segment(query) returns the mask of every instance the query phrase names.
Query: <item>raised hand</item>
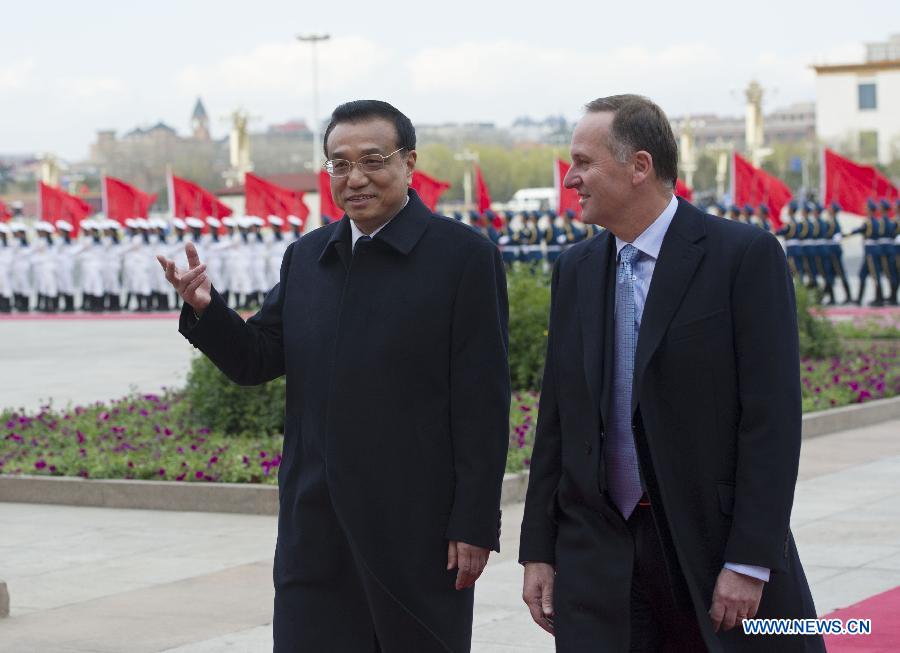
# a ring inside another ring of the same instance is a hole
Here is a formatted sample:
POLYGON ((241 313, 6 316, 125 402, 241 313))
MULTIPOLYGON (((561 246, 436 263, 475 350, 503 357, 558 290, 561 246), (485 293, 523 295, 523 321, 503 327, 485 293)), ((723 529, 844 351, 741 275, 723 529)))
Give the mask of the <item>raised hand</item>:
POLYGON ((177 268, 174 261, 158 254, 157 259, 164 271, 166 279, 173 287, 185 303, 191 306, 197 315, 201 315, 211 301, 211 283, 206 273, 206 265, 200 262, 198 254, 193 243, 189 242, 184 246, 189 268, 188 270, 181 270, 177 268))

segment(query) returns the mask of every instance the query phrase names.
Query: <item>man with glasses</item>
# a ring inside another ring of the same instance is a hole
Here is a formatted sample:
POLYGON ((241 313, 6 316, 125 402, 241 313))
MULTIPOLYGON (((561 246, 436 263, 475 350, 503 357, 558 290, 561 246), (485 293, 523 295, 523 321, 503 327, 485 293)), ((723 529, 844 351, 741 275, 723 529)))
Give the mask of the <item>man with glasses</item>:
POLYGON ((274 573, 275 589, 274 641, 276 651, 422 653, 470 650, 474 585, 492 549, 499 550, 499 501, 508 440, 509 378, 507 358, 507 302, 504 269, 497 247, 460 223, 431 213, 408 186, 416 163, 415 132, 408 118, 386 102, 357 101, 338 106, 325 133, 326 170, 331 176, 331 194, 345 216, 289 245, 281 265, 280 279, 257 314, 245 322, 215 293, 194 250, 188 245, 190 271, 178 270, 170 260, 160 261, 185 303, 179 330, 236 383, 258 384, 286 374, 287 386, 283 462, 279 471, 280 511, 274 573))

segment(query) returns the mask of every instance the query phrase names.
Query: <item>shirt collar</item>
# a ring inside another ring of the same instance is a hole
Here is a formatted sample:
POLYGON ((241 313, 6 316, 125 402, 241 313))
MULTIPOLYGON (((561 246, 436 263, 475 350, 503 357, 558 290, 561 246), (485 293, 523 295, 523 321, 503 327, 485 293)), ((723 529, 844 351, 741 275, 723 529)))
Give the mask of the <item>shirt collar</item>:
POLYGON ((677 198, 673 195, 669 203, 663 211, 631 244, 616 237, 616 248, 617 256, 626 244, 630 244, 644 255, 657 259, 665 236, 678 207, 677 198))
MULTIPOLYGON (((360 230, 354 221, 350 219, 351 237, 351 248, 354 247, 358 239, 366 234, 360 230)), ((370 234, 368 234, 369 237, 374 238, 376 234, 389 224, 399 212, 405 208, 409 201, 408 195, 404 198, 404 202, 398 211, 386 222, 376 229, 370 234)))

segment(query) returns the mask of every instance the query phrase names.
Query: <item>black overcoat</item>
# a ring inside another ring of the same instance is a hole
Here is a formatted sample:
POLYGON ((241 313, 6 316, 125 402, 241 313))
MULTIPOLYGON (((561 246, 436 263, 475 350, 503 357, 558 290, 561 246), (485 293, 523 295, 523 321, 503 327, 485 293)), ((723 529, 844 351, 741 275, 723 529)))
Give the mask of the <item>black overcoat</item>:
MULTIPOLYGON (((801 408, 797 328, 791 279, 780 242, 761 229, 706 215, 682 199, 660 249, 642 318, 635 357, 633 422, 639 459, 656 520, 687 582, 691 603, 709 651, 824 651, 821 638, 743 637, 739 628, 715 635, 708 614, 716 578, 726 562, 768 567, 773 571, 763 593, 758 617, 815 617, 815 610, 789 526, 800 451, 801 408)), ((607 497, 604 469, 604 416, 611 404, 615 258, 615 237, 606 231, 565 251, 554 270, 548 352, 520 546, 520 561, 545 561, 556 565, 555 620, 558 651, 628 651, 630 592, 633 547, 627 525, 607 497)))
POLYGON ((508 441, 509 379, 507 356, 508 310, 504 268, 497 248, 469 227, 432 213, 410 189, 408 205, 369 242, 361 242, 353 254, 349 218, 322 227, 294 242, 285 252, 279 281, 258 313, 245 322, 216 295, 198 322, 187 307, 181 314, 180 331, 237 384, 253 385, 286 375, 286 409, 283 460, 279 470, 280 509, 274 571, 276 594, 274 629, 276 651, 368 651, 376 633, 384 653, 470 650, 473 590, 454 590, 456 571, 446 571, 448 539, 499 550, 499 502, 508 441))

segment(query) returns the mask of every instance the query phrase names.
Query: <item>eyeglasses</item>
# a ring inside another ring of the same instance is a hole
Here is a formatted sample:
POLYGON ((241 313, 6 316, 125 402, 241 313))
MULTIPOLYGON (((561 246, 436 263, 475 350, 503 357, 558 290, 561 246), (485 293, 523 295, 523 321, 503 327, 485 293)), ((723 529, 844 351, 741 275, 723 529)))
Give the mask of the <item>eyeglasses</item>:
POLYGON ((375 154, 366 155, 360 158, 355 162, 343 159, 331 159, 326 161, 323 165, 326 172, 332 177, 342 177, 347 176, 351 173, 353 166, 357 166, 364 174, 373 173, 383 169, 385 165, 385 161, 392 156, 406 148, 401 147, 387 155, 375 154))

